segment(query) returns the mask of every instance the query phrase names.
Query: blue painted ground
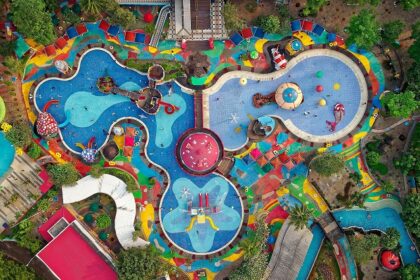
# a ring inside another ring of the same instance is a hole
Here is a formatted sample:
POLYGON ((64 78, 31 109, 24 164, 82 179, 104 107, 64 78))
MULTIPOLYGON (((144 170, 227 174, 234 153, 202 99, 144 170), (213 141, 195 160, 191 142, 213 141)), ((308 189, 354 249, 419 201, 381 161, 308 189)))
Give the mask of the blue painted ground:
POLYGON ((361 210, 338 210, 333 213, 336 219, 343 228, 348 228, 355 227, 360 228, 366 231, 375 230, 386 231, 387 228, 395 227, 400 233, 401 254, 404 265, 411 264, 416 264, 418 259, 420 258, 418 252, 415 250, 411 250, 411 247, 415 245, 411 240, 400 216, 393 208, 384 208, 382 209, 373 211, 361 210), (368 214, 370 214, 370 219, 368 219, 368 214))
POLYGON ((249 80, 246 86, 240 86, 239 79, 232 79, 226 82, 219 91, 209 96, 210 120, 210 128, 219 135, 226 148, 234 149, 239 147, 246 142, 246 128, 239 133, 234 130, 239 127, 247 127, 251 117, 256 118, 265 115, 275 115, 284 120, 290 119, 300 130, 313 135, 327 135, 331 133, 326 124, 327 120, 334 121, 333 108, 336 103, 344 104, 346 113, 343 119, 336 128, 337 132, 347 126, 352 120, 358 109, 360 101, 360 92, 357 79, 352 70, 339 59, 325 56, 318 56, 304 59, 292 68, 283 76, 275 80, 261 82, 249 80), (293 82, 299 85, 304 95, 304 103, 294 111, 281 109, 275 104, 267 105, 258 109, 252 105, 252 96, 256 93, 268 94, 275 91, 279 85, 286 82, 293 82), (327 106, 322 107, 317 104, 321 98, 327 99, 327 106), (315 89, 317 85, 322 85, 324 89, 320 94, 315 89), (317 71, 323 71, 324 76, 320 78, 315 77, 317 71), (332 89, 335 83, 340 83, 340 90, 332 89), (238 117, 237 123, 232 119, 232 114, 238 117), (305 116, 304 112, 311 112, 305 116))

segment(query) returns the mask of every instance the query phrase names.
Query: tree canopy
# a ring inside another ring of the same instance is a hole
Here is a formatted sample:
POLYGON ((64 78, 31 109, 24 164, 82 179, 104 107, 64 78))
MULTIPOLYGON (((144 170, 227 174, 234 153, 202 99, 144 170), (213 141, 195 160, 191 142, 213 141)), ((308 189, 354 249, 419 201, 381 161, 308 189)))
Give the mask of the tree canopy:
POLYGON ((344 168, 344 162, 342 158, 338 155, 331 153, 328 152, 320 155, 313 159, 313 160, 310 165, 311 169, 312 168, 318 173, 323 176, 330 176, 340 171, 344 168))
POLYGON ((418 7, 419 5, 420 7, 420 0, 400 0, 400 2, 402 5, 404 10, 411 10, 418 7))
POLYGON ((255 222, 255 231, 249 230, 248 233, 248 238, 244 240, 240 243, 240 246, 244 252, 244 260, 239 267, 232 272, 229 276, 229 280, 241 280, 245 279, 250 280, 260 280, 264 274, 266 268, 268 264, 268 255, 266 252, 266 241, 268 237, 269 233, 269 229, 265 221, 265 215, 257 215, 257 218, 255 222))
POLYGON ((37 43, 45 45, 52 43, 56 37, 50 14, 46 10, 45 2, 42 0, 11 0, 11 9, 13 22, 19 32, 23 34, 25 37, 34 39, 37 43))
POLYGON ((380 237, 374 234, 367 234, 363 236, 350 236, 349 240, 352 253, 356 262, 360 264, 362 264, 368 262, 371 258, 373 254, 373 250, 378 246, 379 246, 380 241, 380 237))
POLYGON ((302 206, 296 206, 290 209, 290 222, 298 229, 302 229, 307 226, 308 222, 313 216, 314 210, 309 208, 304 205, 300 205, 302 206))
POLYGON ((57 164, 48 166, 47 169, 48 173, 54 184, 55 185, 60 187, 64 185, 73 185, 76 183, 80 176, 74 165, 70 163, 65 163, 67 164, 57 164))
POLYGON ((408 70, 407 73, 407 81, 408 85, 407 90, 414 92, 415 92, 416 96, 416 100, 420 100, 420 63, 414 62, 408 70))
POLYGON ((380 0, 346 0, 344 1, 348 4, 359 5, 369 4, 375 6, 376 6, 382 1, 380 0))
POLYGON ((33 280, 38 279, 33 271, 33 270, 24 265, 18 263, 5 257, 4 253, 0 253, 0 274, 2 279, 27 280, 33 280))
POLYGON ((223 6, 222 15, 223 15, 226 29, 230 31, 238 31, 242 29, 244 25, 244 20, 239 16, 238 9, 235 4, 234 4, 229 1, 223 6))
POLYGON ((418 63, 420 63, 420 39, 416 39, 410 47, 409 46, 408 52, 410 57, 418 63))
POLYGON ((7 140, 11 142, 14 146, 22 148, 26 148, 30 143, 31 145, 32 136, 32 132, 28 125, 26 123, 22 122, 15 122, 17 123, 13 123, 12 128, 8 131, 7 131, 5 135, 7 140))
POLYGON ((257 18, 256 25, 257 25, 262 28, 265 32, 270 33, 278 33, 280 29, 281 23, 279 17, 278 17, 274 15, 271 15, 267 16, 260 16, 257 18))
POLYGON ((414 264, 409 264, 407 265, 406 265, 402 268, 401 268, 400 272, 402 280, 419 280, 420 278, 420 268, 418 265, 414 264))
POLYGON ((22 220, 17 227, 17 231, 15 234, 15 238, 19 246, 29 249, 32 253, 36 253, 41 248, 41 244, 40 240, 36 239, 33 233, 31 232, 33 231, 35 226, 31 221, 27 220, 22 220))
POLYGON ((121 280, 134 280, 138 279, 145 280, 150 280, 155 279, 159 276, 163 274, 170 269, 170 265, 159 258, 159 253, 151 246, 143 248, 131 248, 127 250, 121 250, 118 256, 117 265, 118 278, 121 280))
POLYGON ((135 23, 136 19, 134 15, 130 10, 123 8, 120 7, 113 11, 109 18, 110 23, 113 24, 121 25, 122 27, 126 29, 127 28, 131 25, 135 23))
POLYGON ((32 159, 36 159, 40 157, 42 154, 42 150, 36 143, 32 142, 29 147, 27 151, 28 156, 32 158, 32 159))
POLYGON ((402 21, 398 20, 394 21, 392 21, 387 23, 383 25, 382 37, 383 41, 388 42, 386 43, 392 44, 396 41, 401 33, 404 29, 405 25, 402 21))
POLYGON ((96 220, 96 224, 99 229, 105 229, 109 227, 109 225, 110 227, 112 222, 110 216, 109 216, 106 214, 102 214, 98 216, 96 220))
POLYGON ((349 26, 347 27, 349 36, 348 35, 347 43, 348 45, 355 44, 360 48, 364 49, 369 50, 376 44, 380 41, 380 36, 379 25, 375 18, 375 16, 372 11, 364 9, 357 15, 353 16, 350 20, 349 26))
POLYGON ((420 193, 415 193, 417 194, 411 194, 407 196, 403 204, 403 209, 402 216, 406 226, 408 230, 414 234, 418 237, 420 237, 420 193))
POLYGON ((419 109, 420 102, 416 100, 416 94, 413 92, 408 90, 402 93, 388 93, 381 99, 381 103, 385 108, 390 115, 390 116, 397 117, 406 118, 412 115, 415 111, 419 109))
POLYGON ((382 235, 380 241, 381 246, 389 250, 393 250, 397 248, 399 243, 400 238, 400 234, 398 230, 396 228, 392 227, 386 230, 385 234, 382 235))

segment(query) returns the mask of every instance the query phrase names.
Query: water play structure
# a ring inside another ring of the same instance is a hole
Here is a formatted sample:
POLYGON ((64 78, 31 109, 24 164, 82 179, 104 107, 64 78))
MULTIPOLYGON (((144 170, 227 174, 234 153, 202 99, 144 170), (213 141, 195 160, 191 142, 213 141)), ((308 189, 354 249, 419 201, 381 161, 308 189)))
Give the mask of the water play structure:
POLYGON ((53 116, 49 113, 47 111, 50 106, 54 104, 58 104, 58 100, 53 99, 46 103, 44 107, 43 106, 43 111, 39 113, 36 124, 36 130, 39 135, 43 137, 52 138, 57 136, 59 132, 59 128, 57 122, 53 116))

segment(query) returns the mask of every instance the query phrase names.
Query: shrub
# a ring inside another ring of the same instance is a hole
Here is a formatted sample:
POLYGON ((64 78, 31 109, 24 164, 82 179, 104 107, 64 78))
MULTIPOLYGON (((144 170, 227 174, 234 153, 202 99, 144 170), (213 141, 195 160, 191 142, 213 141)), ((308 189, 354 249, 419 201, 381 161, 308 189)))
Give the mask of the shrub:
POLYGON ((54 184, 55 185, 60 187, 64 185, 73 185, 76 183, 80 176, 74 165, 70 163, 65 163, 67 164, 59 164, 51 165, 47 167, 47 171, 54 184))
POLYGON ((45 199, 41 199, 38 203, 37 206, 38 211, 43 212, 47 211, 50 206, 50 203, 48 199, 44 198, 45 199))
POLYGON ((344 168, 344 162, 342 158, 338 155, 331 153, 324 153, 317 157, 312 161, 310 166, 318 173, 323 176, 330 176, 340 171, 344 168))
POLYGON ((400 234, 398 230, 395 228, 388 228, 385 233, 385 234, 382 235, 380 241, 381 246, 389 250, 393 250, 397 248, 399 243, 400 238, 400 234))
POLYGON ((249 2, 245 5, 245 9, 249 12, 252 13, 256 11, 257 7, 257 3, 254 1, 250 2, 249 2))
POLYGON ((111 226, 112 222, 111 218, 106 214, 100 214, 96 219, 96 226, 100 229, 105 229, 111 226))
POLYGON ((32 159, 36 159, 40 157, 42 154, 42 149, 35 143, 31 143, 29 147, 27 152, 28 156, 32 158, 32 159))
POLYGON ((406 198, 404 202, 403 207, 402 217, 408 230, 414 234, 418 237, 420 237, 420 193, 415 193, 417 194, 411 194, 406 198))
POLYGON ((31 144, 32 135, 32 131, 31 130, 27 124, 23 122, 16 122, 9 131, 6 132, 6 139, 11 142, 14 146, 19 147, 24 149, 25 148, 30 144, 31 144))
POLYGON ((378 246, 380 242, 380 238, 377 235, 373 234, 367 234, 367 235, 359 237, 351 236, 350 239, 350 244, 351 250, 355 259, 357 263, 362 264, 363 264, 369 261, 373 255, 373 249, 374 249, 378 246))

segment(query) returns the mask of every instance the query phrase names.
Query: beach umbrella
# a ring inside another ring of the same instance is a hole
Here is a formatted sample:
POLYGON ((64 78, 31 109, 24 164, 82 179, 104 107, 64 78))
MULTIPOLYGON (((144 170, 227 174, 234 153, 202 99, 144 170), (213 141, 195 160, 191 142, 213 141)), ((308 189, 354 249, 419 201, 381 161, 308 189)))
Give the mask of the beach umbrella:
POLYGON ((275 98, 276 102, 281 108, 289 110, 297 108, 302 102, 303 100, 303 94, 301 90, 298 85, 294 83, 288 82, 289 83, 284 83, 280 85, 277 89, 275 94, 275 98))

